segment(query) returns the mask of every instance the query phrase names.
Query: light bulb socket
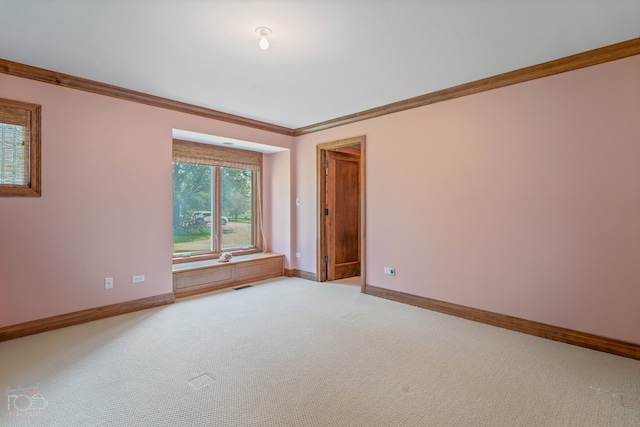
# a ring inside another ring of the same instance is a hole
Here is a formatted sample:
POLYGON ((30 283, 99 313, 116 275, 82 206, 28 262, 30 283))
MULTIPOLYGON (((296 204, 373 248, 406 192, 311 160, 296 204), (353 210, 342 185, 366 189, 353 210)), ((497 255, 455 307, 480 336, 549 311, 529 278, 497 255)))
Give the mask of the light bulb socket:
POLYGON ((264 50, 268 49, 269 45, 269 40, 268 42, 267 36, 271 34, 272 32, 271 28, 265 27, 256 27, 255 32, 259 34, 261 37, 259 44, 260 48, 264 50))

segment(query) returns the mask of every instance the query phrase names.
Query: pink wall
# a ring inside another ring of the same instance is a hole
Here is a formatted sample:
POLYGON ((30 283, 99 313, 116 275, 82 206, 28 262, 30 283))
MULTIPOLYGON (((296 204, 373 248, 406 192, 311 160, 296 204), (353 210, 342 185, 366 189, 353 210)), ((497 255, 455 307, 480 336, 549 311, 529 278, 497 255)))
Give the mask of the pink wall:
POLYGON ((266 239, 269 243, 266 249, 271 252, 285 254, 285 268, 290 269, 292 256, 291 251, 291 226, 292 222, 290 206, 293 204, 291 198, 291 159, 290 150, 279 152, 263 156, 263 175, 270 178, 263 181, 263 210, 272 214, 263 222, 263 228, 266 239))
POLYGON ((317 221, 317 193, 316 170, 316 144, 328 141, 316 138, 314 143, 303 143, 297 144, 292 152, 294 156, 293 165, 293 199, 300 198, 300 205, 294 206, 294 229, 292 233, 293 244, 292 251, 300 253, 300 258, 294 258, 294 268, 302 271, 316 273, 317 221))
POLYGON ((297 138, 294 187, 297 194, 309 201, 307 208, 298 211, 294 244, 307 256, 299 262, 299 269, 315 272, 315 145, 321 143, 366 134, 367 284, 636 343, 640 343, 640 261, 640 78, 640 56, 621 60, 324 131, 297 138), (395 267, 396 277, 383 275, 383 266, 395 267))
MULTIPOLYGON (((172 184, 171 149, 172 127, 290 148, 293 138, 111 98, 0 74, 0 97, 41 104, 43 133, 42 148, 42 198, 0 197, 0 327, 80 310, 172 292, 171 260, 172 256, 172 184), (105 277, 114 277, 114 289, 106 291, 102 282, 105 277), (145 283, 131 284, 131 275, 145 274, 145 283)), ((272 204, 265 221, 291 209, 288 203, 284 205, 272 204)), ((278 180, 288 185, 289 175, 278 180)), ((290 235, 284 241, 289 244, 290 235)))
POLYGON ((288 253, 287 267, 315 273, 317 211, 315 171, 316 144, 359 135, 367 136, 367 280, 368 284, 624 340, 640 344, 640 311, 635 306, 640 299, 640 264, 636 259, 640 249, 640 120, 640 57, 634 57, 299 137, 293 138, 0 74, 0 96, 43 105, 43 196, 39 198, 0 198, 0 327, 89 308, 171 292, 171 190, 171 167, 171 128, 176 128, 275 145, 291 149, 265 159, 265 221, 270 249, 288 253), (103 277, 115 277, 115 290, 103 290, 103 277), (146 282, 134 285, 129 282, 132 275, 145 274, 146 282), (382 275, 384 265, 396 268, 396 277, 382 275), (300 251, 301 259, 290 257, 300 251))

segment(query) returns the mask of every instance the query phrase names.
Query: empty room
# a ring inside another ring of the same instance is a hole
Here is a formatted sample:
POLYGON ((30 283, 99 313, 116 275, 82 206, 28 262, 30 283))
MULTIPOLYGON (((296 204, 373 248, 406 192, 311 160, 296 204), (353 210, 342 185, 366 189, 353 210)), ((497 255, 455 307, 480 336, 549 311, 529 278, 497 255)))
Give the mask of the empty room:
POLYGON ((0 0, 0 390, 0 426, 640 426, 640 147, 640 2, 634 0, 484 1, 158 0, 0 0))

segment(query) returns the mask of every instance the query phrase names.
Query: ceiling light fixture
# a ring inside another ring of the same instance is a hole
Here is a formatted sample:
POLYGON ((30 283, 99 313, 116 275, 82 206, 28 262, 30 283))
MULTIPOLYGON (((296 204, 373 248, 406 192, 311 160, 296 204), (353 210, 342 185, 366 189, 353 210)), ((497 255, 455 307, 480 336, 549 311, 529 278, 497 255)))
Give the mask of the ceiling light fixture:
POLYGON ((270 35, 273 31, 269 28, 265 27, 257 27, 255 31, 259 34, 260 34, 261 38, 259 44, 260 48, 264 50, 268 49, 269 47, 269 42, 266 35, 270 35))

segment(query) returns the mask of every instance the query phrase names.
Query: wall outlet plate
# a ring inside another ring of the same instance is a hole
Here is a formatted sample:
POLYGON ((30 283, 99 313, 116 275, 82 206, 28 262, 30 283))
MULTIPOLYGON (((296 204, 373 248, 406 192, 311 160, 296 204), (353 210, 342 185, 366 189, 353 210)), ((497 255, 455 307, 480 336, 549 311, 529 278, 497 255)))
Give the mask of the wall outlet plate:
POLYGON ((388 267, 384 267, 384 274, 391 275, 395 275, 395 269, 393 268, 388 267))
POLYGON ((136 276, 132 276, 132 283, 137 283, 144 282, 145 278, 145 276, 143 275, 134 275, 136 276))
POLYGON ((111 277, 109 277, 104 279, 104 288, 107 289, 113 289, 113 278, 111 277))

